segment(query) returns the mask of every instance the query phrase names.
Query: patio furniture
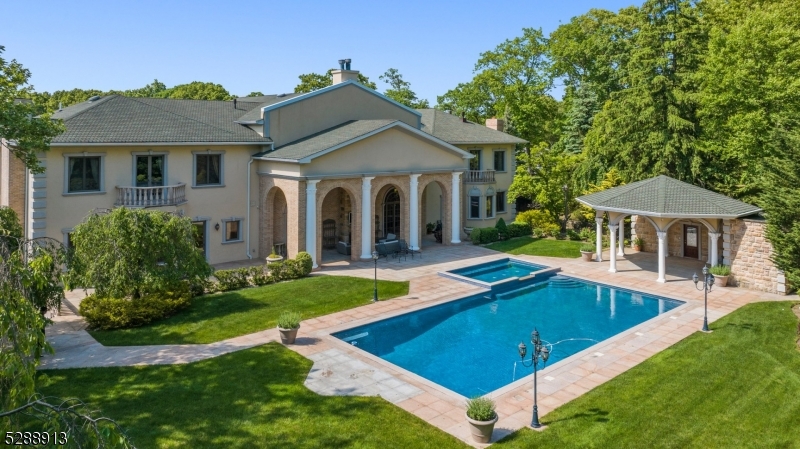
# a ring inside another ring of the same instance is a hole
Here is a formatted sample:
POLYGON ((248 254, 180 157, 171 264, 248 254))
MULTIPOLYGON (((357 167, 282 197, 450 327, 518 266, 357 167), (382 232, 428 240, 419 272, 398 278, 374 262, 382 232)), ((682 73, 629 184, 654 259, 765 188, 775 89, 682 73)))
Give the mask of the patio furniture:
POLYGON ((275 252, 285 258, 286 258, 286 243, 284 242, 282 243, 276 243, 274 244, 275 252))
POLYGON ((396 235, 392 233, 390 233, 386 235, 386 239, 384 240, 389 241, 396 240, 396 235))
POLYGON ((396 240, 380 243, 376 244, 376 250, 380 257, 387 257, 387 259, 390 254, 393 257, 398 257, 400 250, 400 243, 396 240))
POLYGON ((342 241, 339 241, 336 246, 336 249, 339 254, 347 255, 351 255, 352 248, 351 245, 342 241))
POLYGON ((323 249, 333 249, 336 245, 336 221, 332 219, 328 219, 323 221, 322 228, 323 233, 322 244, 323 249))
POLYGON ((433 233, 437 243, 442 243, 442 225, 441 221, 437 221, 437 223, 436 228, 435 228, 433 233))

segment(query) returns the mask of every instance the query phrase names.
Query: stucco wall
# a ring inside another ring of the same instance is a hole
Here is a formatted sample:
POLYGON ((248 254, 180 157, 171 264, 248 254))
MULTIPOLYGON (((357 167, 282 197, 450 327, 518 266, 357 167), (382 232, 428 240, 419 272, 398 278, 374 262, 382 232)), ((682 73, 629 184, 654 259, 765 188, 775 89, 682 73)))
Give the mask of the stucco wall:
MULTIPOLYGON (((495 183, 468 183, 462 182, 462 210, 461 214, 463 226, 470 227, 488 227, 495 226, 498 219, 502 217, 507 224, 513 222, 516 216, 515 203, 506 203, 506 212, 495 212, 494 217, 485 217, 485 194, 488 187, 494 188, 495 194, 500 191, 507 192, 513 180, 516 165, 515 149, 514 145, 488 145, 458 145, 458 147, 466 151, 474 151, 479 150, 481 154, 481 170, 495 169, 494 162, 494 153, 498 150, 505 151, 505 171, 495 171, 495 183), (474 186, 481 190, 481 219, 469 219, 469 202, 468 193, 474 186)), ((468 159, 464 164, 464 169, 469 169, 470 163, 468 159)), ((496 197, 493 206, 497 211, 496 197)))
POLYGON ((785 276, 774 264, 770 259, 773 251, 771 243, 766 239, 765 232, 766 222, 759 220, 740 219, 736 220, 725 220, 723 224, 723 235, 724 263, 731 266, 732 275, 729 281, 738 286, 771 293, 786 294, 789 289, 786 283, 785 276))
POLYGON ((268 112, 268 118, 269 134, 277 147, 326 129, 336 126, 349 120, 380 119, 394 119, 402 121, 417 129, 419 116, 405 109, 352 85, 348 85, 282 107, 268 112))

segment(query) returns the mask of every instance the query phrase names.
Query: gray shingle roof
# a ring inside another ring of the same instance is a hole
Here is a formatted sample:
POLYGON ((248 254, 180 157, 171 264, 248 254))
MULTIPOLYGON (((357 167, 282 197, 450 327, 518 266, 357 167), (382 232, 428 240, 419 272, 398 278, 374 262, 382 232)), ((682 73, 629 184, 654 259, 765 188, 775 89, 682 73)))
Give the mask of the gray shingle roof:
POLYGON ((421 130, 451 144, 523 144, 527 141, 506 133, 491 129, 486 126, 467 121, 463 122, 461 118, 437 109, 417 109, 421 114, 422 126, 421 130))
POLYGON ((259 153, 253 156, 294 160, 299 160, 313 155, 351 140, 365 135, 397 121, 398 120, 353 120, 319 132, 276 148, 274 151, 259 153))
POLYGON ((261 108, 280 102, 302 95, 302 93, 288 93, 284 94, 268 95, 253 97, 241 97, 236 99, 239 106, 248 108, 248 112, 238 119, 238 121, 256 121, 261 119, 261 108))
POLYGON ((270 141, 249 128, 234 122, 250 110, 240 107, 234 108, 231 101, 182 100, 174 99, 135 98, 111 95, 92 102, 83 102, 57 112, 51 117, 63 120, 67 131, 53 139, 53 144, 64 143, 119 143, 222 142, 265 143, 270 141))
POLYGON ((578 197, 577 200, 597 210, 620 212, 628 212, 657 217, 673 217, 678 218, 699 217, 733 218, 746 216, 762 211, 757 207, 740 201, 666 176, 662 175, 653 178, 578 197))

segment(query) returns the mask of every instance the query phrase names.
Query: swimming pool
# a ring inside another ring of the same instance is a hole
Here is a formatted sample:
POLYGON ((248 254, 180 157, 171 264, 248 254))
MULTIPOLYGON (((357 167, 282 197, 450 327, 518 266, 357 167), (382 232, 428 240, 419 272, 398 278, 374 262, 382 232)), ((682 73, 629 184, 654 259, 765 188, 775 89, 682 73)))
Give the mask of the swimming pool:
POLYGON ((548 267, 516 259, 508 258, 498 260, 449 271, 440 273, 441 275, 463 281, 473 280, 477 284, 488 288, 499 282, 520 278, 524 278, 536 272, 548 269, 548 267))
POLYGON ((683 302, 611 287, 551 273, 544 279, 536 278, 523 282, 513 283, 514 287, 496 288, 491 291, 349 329, 332 334, 337 338, 467 397, 486 394, 532 373, 532 369, 520 366, 517 346, 521 340, 529 345, 531 331, 537 327, 542 338, 551 344, 550 365, 630 328, 679 306, 683 302))

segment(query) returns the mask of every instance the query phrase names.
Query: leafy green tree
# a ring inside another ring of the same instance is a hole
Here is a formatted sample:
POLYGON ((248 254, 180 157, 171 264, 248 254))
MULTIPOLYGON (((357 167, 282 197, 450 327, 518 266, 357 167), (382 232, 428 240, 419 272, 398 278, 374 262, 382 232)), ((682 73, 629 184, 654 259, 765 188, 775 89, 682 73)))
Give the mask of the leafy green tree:
POLYGON ((164 292, 177 288, 181 282, 199 282, 205 280, 212 272, 200 249, 195 246, 194 230, 190 219, 165 212, 117 208, 107 213, 92 212, 82 223, 75 227, 72 237, 74 248, 67 278, 69 287, 95 288, 97 297, 124 298, 139 298, 143 294, 164 292))
POLYGON ((595 116, 593 126, 586 136, 587 162, 599 162, 607 168, 616 167, 626 180, 636 180, 663 174, 689 182, 699 182, 698 171, 702 164, 696 143, 699 133, 697 110, 697 79, 694 75, 700 64, 707 39, 702 17, 693 0, 647 0, 639 10, 639 26, 631 40, 630 52, 621 79, 625 88, 611 94, 602 111, 595 116))
POLYGON ((552 149, 543 143, 531 147, 530 152, 519 152, 518 157, 517 169, 512 183, 508 191, 509 200, 521 197, 529 199, 550 215, 555 222, 559 221, 565 210, 565 193, 562 187, 567 186, 566 202, 571 205, 574 200, 573 172, 581 156, 552 149))
POLYGON ((120 93, 120 95, 131 97, 139 97, 150 98, 157 97, 167 90, 166 84, 160 82, 156 79, 154 79, 153 83, 149 84, 142 88, 129 90, 120 93))
POLYGON ((264 94, 262 92, 258 91, 254 91, 247 95, 247 97, 253 97, 264 96, 264 94))
POLYGON ((5 140, 10 152, 24 163, 26 167, 34 173, 44 173, 44 168, 40 164, 36 154, 49 150, 49 145, 53 138, 65 130, 61 123, 50 120, 48 115, 38 116, 43 111, 31 102, 16 100, 32 93, 32 87, 28 83, 31 73, 15 60, 8 61, 1 57, 6 48, 0 45, 0 139, 5 140))
POLYGON ((418 109, 428 108, 430 103, 425 99, 418 99, 416 95, 410 88, 410 83, 404 80, 397 69, 391 68, 378 78, 391 86, 383 93, 388 97, 398 102, 411 108, 418 109))
POLYGON ((485 80, 475 79, 469 82, 458 84, 455 88, 448 91, 443 95, 437 97, 437 109, 444 110, 459 116, 463 114, 467 119, 475 123, 484 123, 486 119, 497 116, 495 107, 496 99, 485 80))
MULTIPOLYGON (((332 68, 324 74, 312 73, 299 75, 300 83, 295 87, 294 92, 297 93, 306 93, 321 89, 329 86, 333 84, 332 72, 332 68)), ((376 84, 370 81, 369 78, 364 75, 359 73, 358 78, 359 83, 371 89, 376 90, 377 88, 376 84)))
POLYGON ((156 95, 161 98, 183 99, 206 100, 218 100, 222 101, 231 100, 236 97, 229 93, 222 85, 208 82, 203 82, 196 81, 186 84, 178 85, 160 92, 156 95))
POLYGON ((796 123, 800 118, 800 20, 800 10, 794 1, 779 1, 752 9, 745 14, 728 4, 724 5, 734 17, 717 12, 719 23, 712 28, 707 57, 697 76, 701 81, 699 100, 702 129, 702 147, 707 154, 708 163, 704 165, 704 177, 714 189, 749 202, 759 202, 763 192, 765 171, 770 169, 762 163, 766 157, 786 157, 782 147, 776 145, 775 136, 781 124, 796 123))
POLYGON ((567 152, 575 154, 583 151, 583 143, 586 135, 592 126, 595 114, 600 111, 600 106, 596 91, 590 83, 581 83, 575 90, 569 101, 569 108, 565 118, 565 125, 561 138, 563 147, 567 152))

